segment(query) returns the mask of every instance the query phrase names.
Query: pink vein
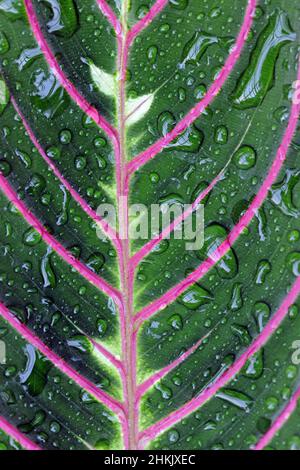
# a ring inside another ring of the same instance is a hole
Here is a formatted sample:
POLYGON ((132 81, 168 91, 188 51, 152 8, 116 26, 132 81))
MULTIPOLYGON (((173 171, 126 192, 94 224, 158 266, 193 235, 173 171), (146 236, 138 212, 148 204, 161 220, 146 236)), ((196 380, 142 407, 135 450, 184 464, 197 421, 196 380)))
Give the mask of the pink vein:
POLYGON ((264 330, 251 345, 229 369, 214 383, 210 387, 206 389, 197 397, 193 399, 182 407, 156 423, 152 426, 142 432, 140 436, 141 445, 145 445, 148 441, 153 439, 167 429, 183 419, 200 407, 211 398, 232 379, 237 375, 251 357, 259 351, 267 342, 272 335, 282 323, 286 316, 290 307, 298 298, 300 291, 300 277, 298 277, 290 291, 277 311, 267 325, 264 330))
POLYGON ((90 282, 101 290, 108 296, 114 298, 117 304, 120 305, 120 293, 113 287, 104 280, 98 276, 68 252, 53 236, 48 233, 44 227, 34 215, 30 211, 26 206, 17 196, 5 177, 0 174, 0 188, 6 196, 16 207, 25 219, 41 236, 44 241, 56 252, 72 267, 81 275, 90 282))
POLYGON ((296 409, 300 398, 300 387, 296 392, 291 398, 288 404, 283 411, 277 418, 274 422, 271 427, 265 435, 259 441, 254 448, 254 450, 262 450, 269 445, 273 438, 276 434, 284 425, 291 416, 296 409))
POLYGON ((117 37, 120 37, 122 34, 122 26, 120 22, 113 11, 110 7, 105 0, 97 0, 97 2, 102 12, 111 24, 116 33, 117 37))
POLYGON ((132 27, 127 36, 127 47, 129 47, 137 36, 147 27, 148 27, 158 14, 162 11, 164 7, 168 4, 169 0, 157 0, 155 4, 151 7, 148 13, 137 23, 132 27))
POLYGON ((222 179, 224 173, 223 171, 218 175, 217 175, 204 191, 202 191, 193 203, 178 217, 167 227, 165 227, 159 235, 155 238, 153 238, 148 242, 137 252, 132 256, 131 260, 134 267, 135 268, 161 241, 169 236, 179 224, 185 220, 196 210, 199 205, 212 190, 218 182, 222 179))
POLYGON ((28 328, 17 320, 10 312, 4 304, 0 303, 0 314, 13 328, 44 355, 62 372, 74 381, 79 386, 87 391, 105 405, 105 406, 118 415, 122 421, 124 418, 124 409, 122 404, 97 387, 91 382, 71 367, 60 357, 50 349, 28 328))
POLYGON ((57 178, 65 187, 69 192, 75 201, 79 204, 86 214, 94 220, 98 224, 99 224, 104 233, 108 236, 114 245, 117 252, 120 248, 120 244, 117 233, 96 213, 80 195, 71 185, 64 177, 46 154, 41 145, 40 145, 31 128, 13 97, 11 97, 12 103, 16 111, 19 115, 22 121, 24 127, 29 137, 39 153, 53 172, 57 178))
MULTIPOLYGON (((194 283, 203 277, 228 251, 244 230, 250 223, 267 196, 268 192, 278 175, 286 158, 287 153, 295 131, 300 111, 300 104, 295 101, 292 106, 289 122, 282 141, 270 170, 263 184, 247 210, 238 223, 233 229, 225 241, 212 253, 211 257, 207 259, 193 272, 185 279, 176 285, 160 298, 151 304, 142 309, 136 316, 137 327, 145 320, 151 316, 156 312, 164 308, 178 298, 178 296, 194 283)), ((298 79, 300 79, 300 65, 298 71, 298 79)))
POLYGON ((76 88, 68 79, 60 67, 53 53, 44 38, 36 15, 31 0, 24 0, 26 10, 29 23, 36 39, 47 61, 50 68, 52 68, 59 79, 62 85, 76 103, 99 127, 103 129, 111 140, 115 141, 118 139, 116 130, 108 123, 92 105, 88 103, 82 95, 78 92, 76 88))
POLYGON ((164 368, 154 374, 146 380, 137 388, 136 401, 139 401, 149 388, 150 388, 156 383, 177 367, 194 353, 199 347, 202 343, 210 334, 209 333, 195 343, 192 347, 182 354, 175 360, 164 368))
POLYGON ((257 0, 249 0, 243 24, 235 44, 226 62, 217 78, 212 85, 203 99, 187 114, 183 120, 178 123, 172 131, 158 141, 128 163, 128 173, 131 174, 158 154, 163 148, 167 146, 191 125, 209 105, 220 91, 237 62, 247 39, 253 21, 257 0))
POLYGON ((32 451, 38 451, 42 450, 40 447, 29 439, 22 433, 4 418, 5 417, 0 416, 0 427, 5 433, 11 437, 16 441, 19 442, 24 449, 32 451))
POLYGON ((88 339, 89 339, 95 348, 95 349, 99 351, 99 353, 105 357, 111 364, 115 366, 115 368, 119 371, 122 381, 124 380, 124 370, 122 362, 108 350, 105 348, 95 340, 89 337, 88 339))

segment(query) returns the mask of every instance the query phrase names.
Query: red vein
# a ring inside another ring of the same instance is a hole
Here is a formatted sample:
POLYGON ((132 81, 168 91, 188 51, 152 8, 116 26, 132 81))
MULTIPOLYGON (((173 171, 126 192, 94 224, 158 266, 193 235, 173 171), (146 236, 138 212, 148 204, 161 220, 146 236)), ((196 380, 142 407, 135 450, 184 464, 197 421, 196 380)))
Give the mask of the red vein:
POLYGON ((44 241, 57 253, 64 259, 64 261, 74 268, 77 272, 107 295, 112 297, 119 306, 120 303, 120 295, 119 291, 106 282, 106 281, 94 273, 86 266, 72 255, 51 235, 47 232, 45 228, 26 206, 17 196, 6 178, 0 174, 0 188, 6 196, 16 207, 25 219, 41 236, 44 241))
POLYGON ((132 27, 127 36, 127 47, 129 47, 137 36, 147 27, 148 27, 155 18, 164 8, 167 4, 168 4, 169 0, 157 0, 155 4, 151 7, 148 13, 137 23, 132 27))
POLYGON ((124 405, 97 387, 91 382, 70 366, 60 357, 49 348, 28 328, 17 320, 10 312, 4 304, 0 303, 0 313, 3 318, 21 335, 41 352, 46 357, 62 372, 69 377, 79 386, 87 391, 96 398, 119 417, 123 423, 124 418, 124 405))
MULTIPOLYGON (((260 189, 247 210, 238 223, 232 230, 226 240, 193 272, 186 278, 180 282, 161 297, 152 303, 143 308, 136 316, 136 320, 137 328, 144 321, 158 311, 164 308, 175 300, 189 287, 204 276, 229 250, 244 230, 250 223, 263 203, 267 195, 270 188, 277 178, 284 162, 297 125, 300 109, 300 104, 295 101, 292 106, 289 122, 282 141, 270 170, 260 189)), ((300 78, 300 67, 299 65, 298 78, 300 78)))
POLYGON ((89 205, 71 185, 64 177, 50 159, 47 155, 35 136, 33 131, 24 116, 16 102, 14 97, 11 98, 12 103, 16 111, 19 115, 22 121, 24 127, 29 137, 39 153, 53 172, 57 178, 64 186, 69 192, 73 198, 81 207, 88 216, 92 218, 92 220, 99 224, 104 233, 109 237, 111 241, 114 245, 117 252, 118 252, 120 243, 118 237, 117 233, 110 227, 108 223, 101 218, 89 205))
POLYGON ((295 393, 291 398, 288 404, 283 411, 277 418, 273 423, 271 427, 263 437, 259 441, 254 448, 254 450, 262 450, 269 445, 269 444, 275 436, 277 432, 281 430, 281 429, 291 416, 296 409, 298 405, 300 397, 300 386, 295 393))
POLYGON ((97 2, 102 12, 111 24, 116 33, 117 37, 120 37, 122 34, 122 26, 120 22, 113 11, 110 7, 105 0, 97 0, 97 2))
POLYGON ((6 434, 10 436, 21 445, 24 449, 32 451, 38 451, 42 450, 40 447, 28 438, 15 427, 4 418, 5 417, 0 416, 0 427, 6 434))
POLYGON ((50 68, 53 69, 63 87, 74 101, 101 129, 105 131, 109 138, 114 142, 118 139, 116 131, 96 109, 90 104, 84 98, 66 76, 60 67, 53 53, 47 43, 42 32, 36 15, 31 0, 24 0, 26 10, 29 23, 33 33, 47 61, 50 68))
POLYGON ((199 408, 210 399, 223 387, 240 372, 249 359, 263 347, 278 328, 286 317, 290 307, 298 298, 300 291, 300 277, 298 277, 288 294, 277 311, 267 325, 264 330, 240 357, 220 378, 207 388, 197 397, 193 399, 180 408, 151 426, 140 434, 140 443, 143 447, 148 441, 152 440, 167 429, 183 419, 199 408))
POLYGON ((128 173, 131 174, 152 159, 188 128, 202 113, 210 104, 221 89, 238 61, 252 25, 256 6, 258 0, 249 0, 243 23, 236 42, 232 49, 232 50, 217 78, 212 85, 203 99, 186 115, 184 119, 177 124, 174 129, 143 152, 128 163, 128 173))

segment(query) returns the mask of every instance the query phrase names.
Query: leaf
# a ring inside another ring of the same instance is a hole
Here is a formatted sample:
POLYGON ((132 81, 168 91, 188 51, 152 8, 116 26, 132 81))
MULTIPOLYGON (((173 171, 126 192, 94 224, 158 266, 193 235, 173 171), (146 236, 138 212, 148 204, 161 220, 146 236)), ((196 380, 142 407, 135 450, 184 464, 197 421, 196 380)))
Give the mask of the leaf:
POLYGON ((300 142, 298 86, 300 76, 298 61, 300 20, 298 2, 279 0, 225 0, 217 5, 197 0, 159 0, 122 2, 118 0, 13 0, 0 2, 0 131, 1 139, 0 170, 0 449, 99 450, 138 449, 181 450, 299 449, 299 419, 300 243, 299 154, 300 142), (204 231, 188 233, 192 225, 202 228, 204 207, 204 231))
POLYGON ((116 87, 115 78, 111 75, 107 73, 92 63, 89 64, 92 80, 94 81, 100 92, 104 93, 107 96, 111 97, 115 97, 116 95, 116 87))
POLYGON ((149 111, 152 105, 154 98, 154 94, 149 94, 133 99, 129 99, 126 103, 126 123, 128 127, 136 123, 144 117, 149 111))

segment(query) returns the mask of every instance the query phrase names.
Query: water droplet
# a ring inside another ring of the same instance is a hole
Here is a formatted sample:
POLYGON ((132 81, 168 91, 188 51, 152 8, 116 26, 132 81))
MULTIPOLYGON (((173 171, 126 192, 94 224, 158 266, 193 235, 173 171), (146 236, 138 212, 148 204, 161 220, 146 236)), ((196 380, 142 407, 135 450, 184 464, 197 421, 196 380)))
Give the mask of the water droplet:
POLYGON ((168 432, 168 439, 171 444, 175 444, 180 439, 180 435, 178 431, 174 429, 168 432))
POLYGON ((53 248, 49 247, 46 253, 43 257, 41 263, 41 271, 43 279, 44 285, 43 283, 44 288, 50 287, 55 289, 56 285, 56 277, 51 265, 51 259, 52 249, 53 248))
POLYGON ((30 93, 31 101, 47 119, 53 119, 62 114, 69 104, 70 100, 68 95, 59 82, 53 73, 48 71, 46 73, 43 69, 39 68, 32 73, 31 80, 32 90, 30 93))
POLYGON ((294 253, 290 253, 287 257, 287 264, 289 268, 290 268, 295 276, 300 276, 300 252, 292 252, 294 253))
POLYGON ((22 51, 16 62, 18 66, 19 71, 22 71, 31 65, 38 57, 42 55, 42 50, 38 47, 34 48, 27 48, 23 50, 22 51))
POLYGON ((3 113, 7 106, 9 102, 10 98, 10 94, 5 82, 0 77, 0 115, 3 113))
POLYGON ((47 149, 46 153, 48 157, 55 160, 59 160, 60 156, 61 156, 61 152, 59 148, 57 147, 52 146, 47 149))
POLYGON ((271 313, 271 311, 270 306, 263 302, 257 302, 254 306, 253 311, 253 315, 257 322, 258 328, 260 333, 263 331, 269 320, 271 313))
POLYGON ((197 65, 204 54, 207 50, 209 46, 220 43, 217 37, 207 34, 203 32, 197 31, 187 44, 185 46, 183 52, 181 61, 180 68, 184 68, 188 64, 197 65))
POLYGON ((165 400, 169 400, 172 398, 173 394, 172 390, 166 386, 161 383, 157 383, 155 386, 156 389, 160 391, 163 399, 165 400))
POLYGON ((46 181, 44 177, 38 174, 33 174, 29 182, 26 186, 25 189, 31 197, 39 194, 45 189, 46 185, 46 181))
POLYGON ((276 11, 271 17, 266 27, 260 35, 256 46, 253 52, 248 66, 242 76, 233 95, 234 104, 239 108, 243 109, 259 105, 273 85, 275 73, 275 68, 279 53, 283 45, 295 40, 296 34, 292 31, 286 13, 276 11))
POLYGON ((42 237, 34 228, 30 228, 24 233, 23 238, 24 245, 25 244, 29 246, 35 246, 41 241, 42 237))
POLYGON ((65 129, 60 132, 59 137, 60 142, 65 145, 70 144, 72 140, 72 134, 70 130, 66 129, 65 129))
POLYGON ((252 339, 247 328, 243 326, 235 324, 231 326, 231 328, 235 335, 239 337, 240 340, 242 345, 247 346, 251 343, 251 339, 252 339))
POLYGON ((175 330, 182 330, 183 326, 183 322, 182 317, 178 314, 173 314, 168 320, 168 324, 175 330))
POLYGON ((53 420, 50 424, 50 430, 51 432, 56 434, 60 432, 61 428, 60 424, 58 422, 54 421, 53 420))
POLYGON ((173 8, 180 10, 184 10, 188 6, 189 0, 170 0, 170 3, 173 8))
POLYGON ((213 298, 212 294, 207 290, 197 284, 196 284, 191 287, 183 294, 180 297, 178 301, 183 304, 183 305, 189 309, 194 310, 210 302, 213 298))
POLYGON ((256 425, 259 432, 264 435, 269 429, 271 427, 272 423, 272 421, 268 418, 264 417, 260 417, 257 422, 257 425, 256 425))
POLYGON ((78 20, 75 4, 73 0, 43 0, 47 2, 52 11, 52 16, 51 20, 47 24, 47 28, 49 33, 53 33, 59 36, 62 36, 66 38, 71 38, 76 31, 79 25, 78 20))
POLYGON ((147 57, 150 64, 155 64, 156 60, 157 60, 158 50, 157 46, 150 46, 147 51, 147 57))
POLYGON ((0 12, 3 12, 7 18, 14 21, 15 20, 20 19, 25 16, 26 16, 23 2, 19 0, 7 0, 5 1, 1 1, 0 4, 0 12))
MULTIPOLYGON (((189 127, 178 137, 167 146, 167 149, 171 150, 175 150, 187 152, 192 153, 198 152, 200 148, 204 138, 202 132, 193 125, 189 127)), ((176 125, 176 121, 174 115, 166 110, 159 116, 158 121, 158 130, 161 135, 165 136, 174 129, 176 125)))
POLYGON ((110 442, 107 440, 103 439, 96 441, 95 448, 97 450, 106 450, 106 451, 110 449, 110 442))
POLYGON ((35 413, 34 418, 30 421, 19 425, 18 428, 21 432, 26 433, 24 434, 30 433, 36 428, 42 425, 44 422, 46 418, 46 413, 42 410, 40 410, 35 413))
POLYGON ((105 260, 104 256, 100 253, 94 253, 94 254, 90 256, 87 262, 87 266, 93 271, 98 274, 103 266, 105 261, 105 260))
POLYGON ((247 395, 241 392, 235 390, 227 389, 223 389, 222 391, 217 393, 216 396, 219 398, 228 402, 247 413, 249 413, 251 409, 251 407, 253 403, 253 399, 251 398, 247 395))
POLYGON ((5 160, 0 160, 0 172, 3 176, 8 177, 11 172, 11 167, 9 163, 5 160))
POLYGON ((91 354, 93 352, 94 348, 94 347, 91 341, 86 337, 82 335, 78 335, 73 337, 67 341, 68 346, 69 346, 76 349, 77 350, 81 353, 87 354, 91 354))
POLYGON ((15 149, 15 153, 17 156, 21 161, 27 169, 31 168, 32 164, 32 161, 30 157, 27 153, 22 151, 18 149, 15 149))
POLYGON ((215 142, 219 144, 226 144, 228 141, 228 131, 226 127, 224 126, 219 126, 215 131, 215 142))
MULTIPOLYGON (((209 187, 209 185, 208 183, 203 181, 204 182, 199 183, 198 185, 192 194, 191 199, 191 204, 195 202, 198 197, 209 187)), ((210 193, 209 193, 201 200, 201 204, 206 205, 210 197, 210 193)))
POLYGON ((237 167, 243 170, 247 170, 255 166, 256 162, 256 153, 254 149, 252 147, 248 146, 243 146, 233 155, 233 160, 237 167))
POLYGON ((231 279, 235 277, 237 275, 238 271, 238 261, 235 253, 233 249, 229 249, 222 259, 217 263, 216 268, 218 273, 221 278, 227 279, 231 279))
POLYGON ((98 319, 97 322, 97 329, 100 337, 104 337, 107 331, 108 327, 107 321, 103 319, 98 319))
POLYGON ((245 376, 251 379, 257 379, 261 377, 262 376, 264 365, 264 361, 263 352, 262 350, 252 355, 248 361, 245 365, 242 372, 245 376))
POLYGON ((236 283, 233 287, 231 300, 230 309, 234 311, 238 311, 243 306, 242 291, 242 287, 243 287, 241 283, 236 283))
POLYGON ((86 168, 87 164, 87 160, 86 157, 82 156, 77 156, 74 161, 76 170, 81 171, 82 171, 86 168))
POLYGON ((295 451, 299 451, 300 449, 300 437, 296 435, 289 438, 288 445, 289 450, 295 451))
POLYGON ((270 262, 267 260, 263 260, 261 261, 260 261, 257 267, 257 269, 255 277, 255 282, 257 285, 261 285, 265 283, 267 276, 271 271, 271 267, 272 269, 270 262))
MULTIPOLYGON (((220 225, 216 224, 212 224, 205 229, 204 236, 204 244, 202 249, 198 253, 199 258, 204 261, 207 256, 213 260, 218 260, 218 249, 227 238, 227 230, 220 225)), ((234 251, 231 247, 217 264, 216 267, 218 273, 222 278, 229 279, 235 277, 238 271, 238 261, 234 251)))
POLYGON ((165 252, 168 249, 169 245, 169 241, 165 239, 164 239, 152 249, 151 253, 157 254, 161 254, 165 252))
POLYGON ((25 352, 27 357, 27 361, 26 366, 24 371, 20 373, 20 383, 26 386, 31 396, 37 396, 41 394, 45 387, 47 381, 47 377, 48 373, 52 366, 51 362, 32 346, 28 344, 25 348, 25 352))
POLYGON ((149 11, 149 7, 146 5, 141 5, 138 10, 137 9, 136 15, 138 19, 142 19, 149 11))
POLYGON ((295 206, 293 201, 294 197, 293 191, 300 179, 300 171, 296 170, 287 170, 284 179, 279 183, 273 185, 270 191, 272 203, 276 206, 285 214, 292 217, 298 218, 300 215, 300 210, 295 206))
POLYGON ((0 31, 0 55, 2 55, 8 52, 10 47, 8 40, 6 36, 3 32, 0 31))
POLYGON ((270 411, 275 411, 279 404, 279 402, 278 398, 274 397, 268 397, 265 402, 266 406, 269 412, 270 411))

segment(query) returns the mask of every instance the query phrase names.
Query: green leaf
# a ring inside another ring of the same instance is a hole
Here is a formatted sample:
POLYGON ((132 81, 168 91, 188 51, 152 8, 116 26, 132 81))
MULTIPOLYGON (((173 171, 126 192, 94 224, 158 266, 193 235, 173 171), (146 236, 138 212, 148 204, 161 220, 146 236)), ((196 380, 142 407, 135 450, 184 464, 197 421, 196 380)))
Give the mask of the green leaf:
POLYGON ((297 0, 224 0, 218 4, 196 0, 13 0, 0 2, 0 212, 0 449, 87 450, 152 449, 164 450, 299 449, 300 341, 300 217, 299 36, 300 14, 297 0), (189 233, 192 225, 199 230, 189 233))

